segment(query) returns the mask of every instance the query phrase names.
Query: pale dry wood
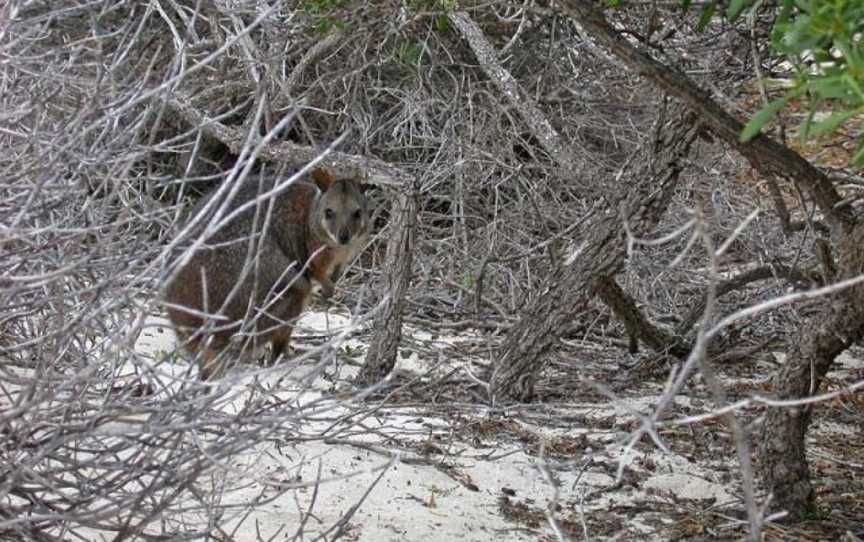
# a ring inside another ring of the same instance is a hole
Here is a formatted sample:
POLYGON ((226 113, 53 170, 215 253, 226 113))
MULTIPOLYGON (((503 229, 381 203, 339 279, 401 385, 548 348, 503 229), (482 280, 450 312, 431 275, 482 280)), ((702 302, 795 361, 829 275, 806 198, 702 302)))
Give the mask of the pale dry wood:
POLYGON ((693 115, 685 111, 678 113, 673 121, 661 126, 654 141, 643 149, 644 159, 637 171, 631 173, 633 182, 628 196, 621 195, 585 227, 586 237, 568 263, 555 269, 544 281, 541 292, 528 305, 518 323, 512 327, 498 353, 490 383, 490 394, 493 402, 531 401, 534 397, 534 389, 538 374, 545 364, 545 355, 567 330, 570 323, 587 305, 596 294, 599 284, 623 270, 625 261, 626 247, 623 222, 627 223, 630 231, 642 236, 653 228, 665 210, 678 181, 690 148, 701 128, 693 115))
POLYGON ((373 326, 374 332, 363 366, 355 382, 364 385, 373 385, 383 380, 394 368, 402 335, 403 315, 405 311, 406 295, 410 282, 412 267, 418 207, 415 194, 399 193, 391 206, 391 229, 384 266, 384 280, 382 286, 387 296, 387 301, 375 317, 373 326))
MULTIPOLYGON (((368 157, 333 151, 321 161, 321 165, 332 171, 335 175, 348 177, 361 176, 363 182, 383 186, 398 187, 408 182, 409 177, 399 169, 383 161, 368 157)), ((169 99, 166 103, 192 125, 198 127, 201 131, 225 144, 231 151, 240 154, 245 147, 248 136, 243 130, 231 127, 212 119, 186 102, 178 99, 169 99)), ((321 149, 300 145, 287 141, 273 142, 262 148, 260 156, 266 159, 279 162, 295 168, 300 168, 321 155, 321 149)))
POLYGON ((573 157, 568 146, 533 99, 522 90, 518 82, 501 64, 494 48, 489 42, 482 30, 465 11, 450 12, 448 17, 463 37, 469 44, 484 72, 507 100, 518 112, 540 144, 559 165, 568 173, 575 171, 573 157))

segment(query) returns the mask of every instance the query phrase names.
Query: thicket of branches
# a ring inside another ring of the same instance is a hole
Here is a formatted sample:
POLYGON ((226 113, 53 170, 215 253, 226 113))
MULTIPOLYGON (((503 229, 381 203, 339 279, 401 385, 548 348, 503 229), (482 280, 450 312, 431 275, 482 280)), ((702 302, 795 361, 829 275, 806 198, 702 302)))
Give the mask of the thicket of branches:
MULTIPOLYGON (((234 512, 202 489, 223 464, 260 442, 325 437, 301 432, 309 412, 347 406, 334 400, 299 407, 269 389, 252 393, 234 415, 222 408, 240 392, 203 393, 192 369, 178 372, 169 360, 155 365, 133 348, 147 316, 159 310, 158 297, 191 202, 211 188, 265 166, 287 175, 318 159, 337 173, 358 174, 374 185, 377 237, 341 285, 359 315, 391 310, 413 325, 482 332, 489 342, 489 385, 477 394, 497 401, 514 393, 498 359, 557 356, 564 337, 624 350, 626 334, 664 355, 655 376, 689 359, 710 374, 706 359, 729 348, 743 357, 798 338, 795 328, 820 306, 818 299, 780 311, 758 312, 743 324, 704 334, 721 317, 781 294, 856 278, 841 246, 831 258, 826 233, 832 219, 805 185, 783 184, 750 169, 699 110, 674 90, 647 79, 579 18, 581 8, 495 2, 458 12, 449 2, 222 1, 75 2, 10 1, 0 9, 0 222, 2 229, 0 345, 0 534, 43 540, 70 539, 96 529, 131 536, 199 537, 201 528, 161 519, 170 509, 206 519, 208 533, 234 512), (553 285, 584 284, 588 297, 562 296, 563 310, 541 305, 553 285), (520 322, 548 310, 557 314, 541 339, 520 322), (396 269, 411 254, 409 287, 388 300, 396 269), (586 256, 611 259, 604 268, 586 256), (396 218, 406 209, 416 221, 396 218), (596 241, 605 224, 609 239, 596 241)), ((609 15, 628 40, 693 78, 725 109, 744 118, 742 88, 758 96, 755 67, 782 75, 765 42, 773 12, 696 33, 698 15, 640 2, 609 15)), ((537 365, 515 375, 525 399, 543 400, 545 394, 579 394, 573 372, 553 386, 537 365)), ((284 390, 302 388, 310 376, 291 365, 284 390)), ((386 370, 396 354, 382 337, 372 337, 386 370)), ((753 537, 762 525, 749 494, 753 537)), ((831 350, 836 354, 861 334, 857 329, 831 350)), ((742 458, 749 457, 748 435, 737 434, 742 458)))

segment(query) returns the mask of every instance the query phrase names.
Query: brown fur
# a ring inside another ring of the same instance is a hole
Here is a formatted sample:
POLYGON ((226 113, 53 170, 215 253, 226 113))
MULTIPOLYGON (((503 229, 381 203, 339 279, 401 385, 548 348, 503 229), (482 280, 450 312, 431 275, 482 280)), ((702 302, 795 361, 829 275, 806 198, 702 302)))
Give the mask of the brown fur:
MULTIPOLYGON (((334 292, 334 282, 364 244, 368 223, 366 200, 355 180, 335 180, 323 169, 313 172, 314 183, 296 182, 274 197, 269 227, 264 228, 269 201, 261 199, 206 239, 205 244, 196 250, 166 288, 165 297, 169 316, 185 349, 192 355, 200 355, 200 377, 205 380, 222 375, 225 370, 225 352, 232 338, 240 332, 249 337, 242 344, 242 351, 254 351, 266 343, 271 343, 271 361, 275 361, 288 348, 294 320, 302 313, 312 289, 310 278, 321 285, 322 295, 329 298, 334 292)), ((232 201, 223 217, 245 203, 254 202, 260 194, 278 185, 277 179, 248 179, 232 201)), ((212 198, 207 198, 199 204, 195 214, 202 212, 212 198)))

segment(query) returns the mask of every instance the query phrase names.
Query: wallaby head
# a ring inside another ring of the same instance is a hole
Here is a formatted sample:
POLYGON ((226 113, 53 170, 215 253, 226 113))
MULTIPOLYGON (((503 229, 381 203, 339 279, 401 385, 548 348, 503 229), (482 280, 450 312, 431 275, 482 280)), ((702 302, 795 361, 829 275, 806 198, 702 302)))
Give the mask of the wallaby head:
POLYGON ((310 218, 312 227, 322 242, 329 246, 335 247, 351 245, 367 232, 369 222, 367 201, 360 184, 355 179, 334 179, 329 172, 323 169, 315 169, 312 174, 312 178, 321 192, 317 198, 310 218))

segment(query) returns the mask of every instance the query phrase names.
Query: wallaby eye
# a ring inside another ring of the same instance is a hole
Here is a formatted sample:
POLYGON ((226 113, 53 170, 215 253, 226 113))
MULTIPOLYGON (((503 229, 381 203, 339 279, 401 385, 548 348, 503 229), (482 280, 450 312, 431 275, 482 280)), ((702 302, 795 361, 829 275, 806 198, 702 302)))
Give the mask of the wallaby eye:
POLYGON ((333 219, 335 215, 335 213, 332 209, 329 208, 325 209, 325 218, 329 220, 333 219))
POLYGON ((362 215, 361 210, 357 209, 353 214, 354 221, 355 220, 360 220, 361 216, 362 215))

